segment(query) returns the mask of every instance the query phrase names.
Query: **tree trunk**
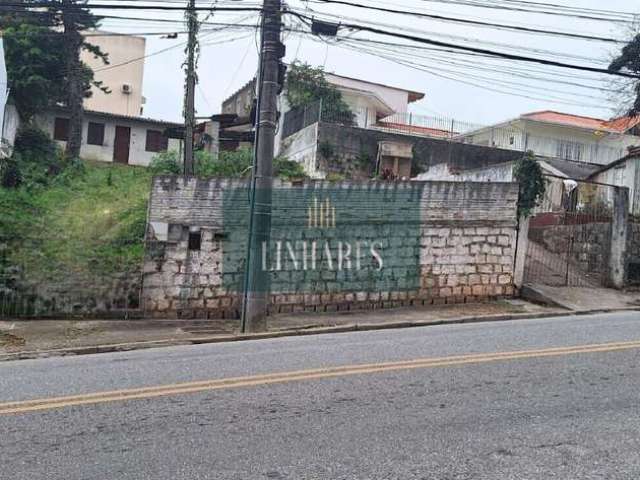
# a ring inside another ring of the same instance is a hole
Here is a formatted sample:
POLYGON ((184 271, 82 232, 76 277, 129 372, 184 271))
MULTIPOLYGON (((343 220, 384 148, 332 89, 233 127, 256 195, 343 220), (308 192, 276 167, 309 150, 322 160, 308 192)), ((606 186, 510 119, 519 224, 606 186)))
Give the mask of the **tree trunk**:
POLYGON ((73 0, 64 0, 63 5, 63 20, 66 50, 67 59, 66 64, 67 69, 68 89, 67 106, 69 110, 69 124, 68 139, 65 152, 68 158, 79 158, 80 154, 82 139, 83 113, 83 91, 82 87, 80 54, 83 40, 81 35, 78 30, 74 17, 74 9, 73 0))

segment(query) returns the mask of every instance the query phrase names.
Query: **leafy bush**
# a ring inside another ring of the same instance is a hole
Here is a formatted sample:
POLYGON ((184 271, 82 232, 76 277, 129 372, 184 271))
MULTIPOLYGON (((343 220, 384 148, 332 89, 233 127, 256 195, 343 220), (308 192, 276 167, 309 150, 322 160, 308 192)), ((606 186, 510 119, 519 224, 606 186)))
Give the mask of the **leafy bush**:
POLYGON ((347 178, 344 174, 335 172, 330 172, 332 173, 328 173, 325 179, 326 181, 334 183, 343 181, 347 178))
POLYGON ((294 161, 289 160, 283 157, 277 157, 274 161, 274 176, 287 180, 306 178, 307 176, 301 163, 294 161))
POLYGON ((340 121, 350 125, 354 122, 354 115, 344 100, 340 91, 327 81, 322 67, 315 68, 305 63, 296 62, 291 63, 287 76, 286 87, 286 95, 289 105, 293 108, 303 107, 321 100, 323 119, 330 121, 340 121))
POLYGON ((32 126, 27 126, 20 129, 15 139, 12 157, 3 161, 0 166, 2 186, 6 188, 15 188, 24 183, 28 187, 49 184, 52 178, 59 174, 66 168, 68 164, 57 145, 44 131, 32 126))
MULTIPOLYGON (((253 151, 249 148, 245 148, 235 151, 221 151, 217 158, 212 154, 203 150, 199 150, 194 153, 195 168, 195 175, 200 178, 220 177, 225 178, 245 178, 251 175, 253 160, 253 151)), ((153 175, 172 174, 181 174, 183 170, 176 151, 161 152, 154 156, 149 166, 149 170, 153 175)), ((275 158, 274 163, 274 175, 285 179, 302 178, 306 177, 302 165, 294 161, 290 161, 285 158, 275 158)))
POLYGON ((183 170, 182 164, 179 158, 179 153, 173 150, 161 152, 153 156, 148 168, 153 175, 168 175, 175 174, 173 175, 181 174, 183 170))
POLYGON ((22 182, 23 178, 21 173, 16 162, 14 158, 0 158, 0 185, 5 188, 15 188, 19 186, 22 182))
POLYGON ((514 178, 520 183, 520 189, 518 203, 518 212, 519 216, 530 217, 533 211, 545 194, 546 190, 546 182, 542 170, 532 151, 528 151, 521 159, 516 162, 514 169, 514 178))
POLYGON ((203 151, 196 152, 195 159, 196 163, 195 168, 197 176, 202 178, 215 177, 239 178, 249 176, 251 173, 253 154, 251 148, 245 148, 235 151, 224 151, 220 152, 217 159, 210 153, 203 151))

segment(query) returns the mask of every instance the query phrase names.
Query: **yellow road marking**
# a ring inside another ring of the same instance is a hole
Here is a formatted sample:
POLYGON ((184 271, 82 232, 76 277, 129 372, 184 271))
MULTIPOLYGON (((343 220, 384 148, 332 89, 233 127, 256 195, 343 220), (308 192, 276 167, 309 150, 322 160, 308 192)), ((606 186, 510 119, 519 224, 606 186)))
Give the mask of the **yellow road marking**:
POLYGON ((587 353, 610 352, 634 349, 640 349, 640 341, 623 342, 519 351, 489 353, 418 359, 394 362, 354 365, 268 374, 202 381, 92 393, 79 395, 0 403, 0 415, 24 413, 75 406, 141 399, 225 389, 265 385, 297 381, 314 380, 352 375, 378 373, 393 371, 484 363, 500 361, 573 355, 587 353))

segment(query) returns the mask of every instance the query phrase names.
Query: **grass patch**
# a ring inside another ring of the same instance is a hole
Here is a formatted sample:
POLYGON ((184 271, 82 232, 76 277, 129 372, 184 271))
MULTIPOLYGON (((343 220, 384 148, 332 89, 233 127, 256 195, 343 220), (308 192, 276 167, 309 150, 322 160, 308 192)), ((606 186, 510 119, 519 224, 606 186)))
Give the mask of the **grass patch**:
POLYGON ((0 239, 4 246, 5 264, 23 268, 27 279, 35 281, 44 281, 53 277, 62 278, 66 275, 100 276, 129 271, 140 266, 143 256, 147 207, 150 189, 151 175, 145 168, 101 163, 83 162, 80 166, 66 170, 46 186, 29 186, 16 189, 0 189, 0 239))

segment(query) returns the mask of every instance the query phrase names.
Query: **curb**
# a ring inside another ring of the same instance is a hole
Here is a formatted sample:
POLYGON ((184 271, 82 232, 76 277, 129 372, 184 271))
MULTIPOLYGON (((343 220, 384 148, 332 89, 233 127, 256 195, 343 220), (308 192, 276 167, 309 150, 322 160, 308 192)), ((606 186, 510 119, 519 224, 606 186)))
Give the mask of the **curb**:
POLYGON ((123 352, 146 349, 179 346, 211 344, 273 339, 298 336, 304 336, 343 333, 361 331, 374 331, 413 328, 433 326, 467 324, 521 320, 545 319, 559 317, 575 317, 595 314, 640 311, 640 306, 611 309, 599 309, 570 311, 560 310, 549 312, 513 314, 505 314, 463 317, 430 321, 404 321, 375 324, 352 324, 336 326, 293 329, 251 334, 225 335, 168 340, 149 341, 58 349, 0 354, 0 362, 54 357, 86 355, 104 353, 123 352))

